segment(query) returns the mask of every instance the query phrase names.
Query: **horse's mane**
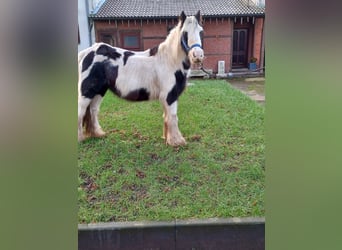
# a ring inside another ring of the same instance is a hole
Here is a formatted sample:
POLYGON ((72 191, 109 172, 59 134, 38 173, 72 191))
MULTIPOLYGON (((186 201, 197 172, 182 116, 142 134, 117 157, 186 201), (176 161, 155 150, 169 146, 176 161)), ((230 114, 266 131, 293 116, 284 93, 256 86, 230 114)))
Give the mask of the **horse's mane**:
POLYGON ((176 37, 179 37, 179 35, 181 28, 181 21, 179 21, 177 25, 173 28, 172 28, 170 32, 166 38, 167 39, 163 42, 166 43, 167 43, 173 40, 175 36, 176 37))
POLYGON ((159 45, 158 52, 159 54, 164 56, 167 55, 169 56, 169 60, 170 59, 171 55, 175 61, 177 59, 179 55, 178 50, 181 50, 180 44, 180 40, 181 34, 180 35, 181 27, 181 21, 179 21, 177 25, 172 29, 164 41, 159 45), (173 50, 173 53, 170 53, 170 50, 173 50))

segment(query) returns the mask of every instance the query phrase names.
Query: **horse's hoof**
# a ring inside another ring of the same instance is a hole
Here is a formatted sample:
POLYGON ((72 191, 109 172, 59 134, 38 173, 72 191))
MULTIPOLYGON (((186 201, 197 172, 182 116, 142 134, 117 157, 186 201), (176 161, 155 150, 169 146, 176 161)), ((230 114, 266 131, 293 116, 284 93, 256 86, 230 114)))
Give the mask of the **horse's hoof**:
POLYGON ((186 145, 186 140, 182 137, 178 138, 175 138, 169 139, 165 142, 169 145, 175 147, 179 146, 183 146, 186 145))
POLYGON ((107 134, 101 129, 99 129, 97 130, 92 133, 92 137, 100 138, 105 136, 107 134))
POLYGON ((86 138, 83 134, 82 136, 78 136, 78 141, 79 143, 85 140, 86 138))

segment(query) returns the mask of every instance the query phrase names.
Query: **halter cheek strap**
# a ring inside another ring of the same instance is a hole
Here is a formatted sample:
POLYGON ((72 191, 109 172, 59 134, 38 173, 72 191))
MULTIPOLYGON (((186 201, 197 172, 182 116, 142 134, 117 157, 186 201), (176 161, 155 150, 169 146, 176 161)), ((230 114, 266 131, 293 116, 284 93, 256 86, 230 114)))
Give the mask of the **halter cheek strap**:
POLYGON ((188 52, 193 48, 197 47, 201 48, 203 47, 199 44, 198 43, 194 44, 190 47, 188 46, 184 38, 184 36, 182 36, 181 41, 182 48, 184 49, 186 53, 190 53, 188 52))

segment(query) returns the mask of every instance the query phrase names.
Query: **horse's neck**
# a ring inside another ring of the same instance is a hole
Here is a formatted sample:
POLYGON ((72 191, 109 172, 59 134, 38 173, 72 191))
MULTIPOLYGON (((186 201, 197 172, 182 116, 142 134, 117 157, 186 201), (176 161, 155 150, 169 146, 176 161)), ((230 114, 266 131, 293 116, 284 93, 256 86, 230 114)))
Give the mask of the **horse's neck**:
POLYGON ((175 32, 171 34, 170 34, 165 41, 160 44, 160 56, 167 59, 170 64, 177 66, 181 66, 183 61, 185 60, 187 56, 184 52, 181 46, 180 41, 181 39, 179 35, 179 32, 175 32))

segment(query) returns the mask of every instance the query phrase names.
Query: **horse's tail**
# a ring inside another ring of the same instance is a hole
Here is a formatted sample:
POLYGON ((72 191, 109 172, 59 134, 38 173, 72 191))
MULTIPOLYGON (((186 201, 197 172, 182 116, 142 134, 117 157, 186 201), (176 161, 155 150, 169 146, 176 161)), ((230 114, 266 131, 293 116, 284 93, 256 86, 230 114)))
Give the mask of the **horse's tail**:
POLYGON ((91 134, 93 130, 94 132, 94 129, 91 116, 90 109, 90 104, 87 108, 86 112, 83 119, 83 125, 85 128, 85 133, 89 135, 90 134, 91 134))

